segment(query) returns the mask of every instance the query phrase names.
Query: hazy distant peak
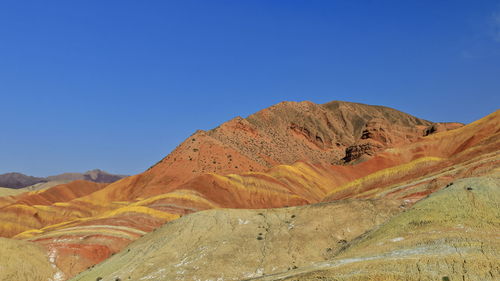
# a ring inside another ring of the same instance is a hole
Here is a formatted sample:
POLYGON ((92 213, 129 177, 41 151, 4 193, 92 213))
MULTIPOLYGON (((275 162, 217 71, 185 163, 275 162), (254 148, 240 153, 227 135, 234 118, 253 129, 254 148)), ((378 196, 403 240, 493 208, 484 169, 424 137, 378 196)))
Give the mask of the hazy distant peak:
POLYGON ((26 175, 21 173, 13 172, 0 175, 0 187, 15 188, 21 188, 33 185, 39 183, 53 181, 64 181, 85 180, 94 182, 105 183, 109 183, 114 182, 122 178, 126 177, 126 175, 114 175, 99 169, 94 169, 88 171, 84 173, 65 173, 57 175, 45 177, 35 177, 26 175))

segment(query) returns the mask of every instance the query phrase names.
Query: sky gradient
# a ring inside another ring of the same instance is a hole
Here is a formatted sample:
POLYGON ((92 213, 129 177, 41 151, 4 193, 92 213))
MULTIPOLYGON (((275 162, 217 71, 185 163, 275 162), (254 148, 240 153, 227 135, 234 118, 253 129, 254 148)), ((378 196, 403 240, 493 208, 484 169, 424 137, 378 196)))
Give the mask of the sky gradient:
POLYGON ((197 129, 209 129, 236 116, 245 116, 279 102, 308 100, 318 103, 341 100, 389 106, 428 120, 471 122, 497 110, 500 104, 500 1, 419 1, 216 1, 32 1, 6 0, 0 2, 0 173, 15 171, 40 176, 99 168, 114 173, 133 174, 143 171, 166 155, 197 129))

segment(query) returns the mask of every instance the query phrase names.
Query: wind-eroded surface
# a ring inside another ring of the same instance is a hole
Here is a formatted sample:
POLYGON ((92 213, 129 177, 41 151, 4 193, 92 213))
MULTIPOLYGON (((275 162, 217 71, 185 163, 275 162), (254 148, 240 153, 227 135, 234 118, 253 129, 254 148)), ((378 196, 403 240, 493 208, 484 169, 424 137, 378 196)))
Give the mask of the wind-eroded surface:
POLYGON ((293 280, 297 281, 318 280, 438 280, 476 280, 480 281, 500 279, 500 173, 496 171, 495 175, 460 180, 414 205, 411 209, 395 217, 380 227, 350 244, 340 253, 330 260, 299 269, 294 272, 288 272, 262 278, 257 280, 293 280))
MULTIPOLYGON (((233 213, 255 222, 245 227, 261 226, 259 211, 231 211, 220 208, 257 209, 286 207, 333 201, 338 203, 315 205, 312 211, 300 218, 312 222, 328 218, 315 217, 312 213, 337 206, 343 206, 322 231, 326 233, 344 233, 344 241, 329 247, 328 254, 316 252, 302 259, 297 253, 293 260, 284 258, 272 273, 282 272, 282 268, 306 267, 325 258, 332 259, 345 244, 389 218, 399 210, 409 208, 416 202, 460 178, 486 175, 498 167, 500 140, 500 113, 496 112, 467 126, 432 123, 388 108, 336 102, 322 105, 307 103, 283 103, 257 113, 245 119, 237 118, 207 132, 198 132, 189 138, 168 156, 144 173, 126 178, 108 185, 79 181, 42 190, 0 198, 0 232, 2 236, 27 241, 45 249, 50 267, 59 280, 64 280, 122 251, 109 260, 110 262, 125 253, 123 249, 131 242, 153 243, 155 233, 143 236, 168 222, 180 228, 202 218, 207 213, 220 217, 218 229, 225 231, 232 229, 233 213), (353 216, 351 222, 335 220, 346 216, 347 209, 353 216), (198 213, 210 209, 218 210, 198 213)), ((284 223, 275 227, 272 235, 286 235, 285 225, 287 209, 270 211, 277 216, 270 224, 284 223)), ((252 278, 261 276, 254 263, 241 264, 246 273, 255 272, 252 278)), ((183 236, 201 237, 208 234, 193 229, 183 236)), ((294 238, 297 243, 314 239, 304 233, 294 238)), ((136 280, 151 275, 151 271, 135 271, 136 280)), ((214 252, 214 261, 222 255, 234 256, 227 247, 227 252, 214 252)), ((256 236, 248 246, 257 246, 264 241, 256 236)), ((131 249, 128 258, 146 259, 131 249)), ((169 233, 169 241, 189 242, 169 233)), ((178 249, 179 255, 187 251, 195 255, 196 249, 178 249)), ((166 250, 173 249, 173 244, 158 244, 166 250)), ((242 241, 240 232, 232 241, 242 241)), ((210 219, 201 224, 209 228, 210 219)), ((280 246, 275 246, 274 250, 281 254, 280 246)), ((99 267, 103 272, 112 273, 103 267, 99 267)), ((266 267, 264 272, 269 275, 270 269, 266 267)))

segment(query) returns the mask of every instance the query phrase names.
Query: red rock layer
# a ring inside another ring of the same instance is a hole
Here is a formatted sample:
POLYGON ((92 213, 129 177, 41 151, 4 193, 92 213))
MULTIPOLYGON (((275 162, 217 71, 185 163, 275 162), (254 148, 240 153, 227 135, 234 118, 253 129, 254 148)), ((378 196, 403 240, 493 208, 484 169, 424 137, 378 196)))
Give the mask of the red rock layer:
POLYGON ((499 122, 498 112, 470 125, 457 129, 460 125, 431 123, 388 108, 336 102, 320 105, 305 102, 301 103, 282 103, 244 119, 236 118, 209 132, 199 131, 185 141, 168 156, 144 173, 126 178, 106 186, 87 187, 72 183, 75 190, 70 192, 60 186, 47 190, 45 195, 22 195, 18 204, 10 202, 5 217, 0 217, 5 237, 17 233, 16 239, 27 239, 43 245, 55 256, 54 264, 69 276, 108 257, 132 241, 166 222, 190 213, 213 208, 267 208, 308 204, 328 200, 357 197, 370 198, 383 196, 407 199, 412 202, 441 187, 448 182, 467 173, 487 172, 497 161, 499 122), (346 161, 362 163, 347 166, 333 165, 346 157, 346 148, 367 143, 373 147, 346 161), (443 132, 425 136, 433 125, 443 132), (14 215, 24 219, 13 219, 14 215))

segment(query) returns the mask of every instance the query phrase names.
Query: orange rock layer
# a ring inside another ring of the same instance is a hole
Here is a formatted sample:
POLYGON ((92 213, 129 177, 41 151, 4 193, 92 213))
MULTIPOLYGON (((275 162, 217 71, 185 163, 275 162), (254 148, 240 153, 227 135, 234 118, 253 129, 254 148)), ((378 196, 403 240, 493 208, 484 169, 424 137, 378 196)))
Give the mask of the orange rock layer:
MULTIPOLYGON (((69 277, 105 259, 139 237, 165 223, 187 214, 213 208, 269 208, 300 205, 349 198, 374 198, 383 197, 406 199, 409 205, 457 178, 485 173, 498 166, 500 142, 500 110, 467 126, 453 125, 437 125, 440 132, 423 136, 432 123, 409 119, 399 124, 384 125, 382 121, 346 128, 361 135, 358 140, 369 140, 381 144, 378 150, 358 164, 346 165, 332 165, 335 156, 338 162, 344 155, 339 152, 357 144, 357 139, 344 136, 336 139, 319 129, 313 133, 292 116, 286 122, 297 121, 288 133, 297 135, 301 158, 278 154, 257 155, 252 151, 244 151, 245 147, 259 147, 257 143, 248 144, 250 139, 268 141, 271 135, 257 125, 264 120, 275 120, 275 114, 281 114, 283 105, 262 111, 246 119, 235 119, 210 132, 198 132, 183 143, 171 154, 146 172, 108 185, 80 182, 57 186, 39 193, 29 193, 7 198, 0 198, 0 230, 2 236, 33 241, 44 246, 53 257, 54 265, 69 277), (405 138, 403 132, 413 131, 421 133, 405 138), (229 140, 239 138, 238 145, 228 145, 229 140), (396 128, 401 134, 385 134, 396 128), (438 126, 447 127, 454 130, 447 131, 438 126), (407 130, 403 124, 411 121, 407 130)), ((324 107, 318 108, 308 103, 300 103, 300 110, 327 114, 316 122, 334 123, 333 118, 324 107)), ((279 123, 268 127, 280 127, 279 123)))

